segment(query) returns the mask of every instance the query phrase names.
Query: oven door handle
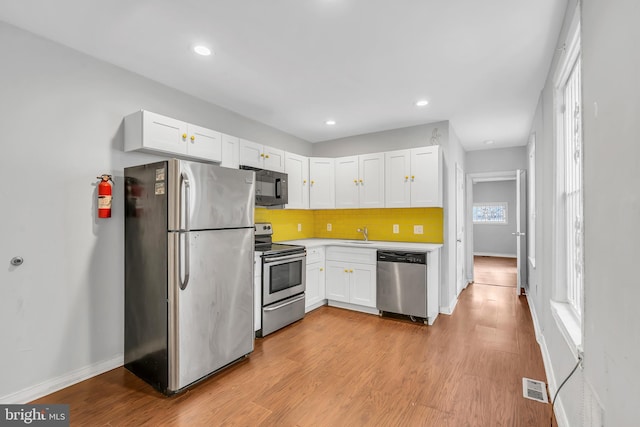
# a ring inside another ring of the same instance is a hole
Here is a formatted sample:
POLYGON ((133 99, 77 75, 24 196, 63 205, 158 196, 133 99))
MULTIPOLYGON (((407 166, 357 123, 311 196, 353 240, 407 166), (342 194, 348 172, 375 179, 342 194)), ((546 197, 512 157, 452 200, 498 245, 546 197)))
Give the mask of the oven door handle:
POLYGON ((266 312, 274 311, 302 300, 306 297, 305 296, 304 293, 298 297, 294 299, 278 305, 274 307, 262 308, 266 312))
POLYGON ((297 259, 303 260, 306 256, 306 253, 296 253, 298 254, 283 256, 265 256, 263 259, 265 264, 282 261, 285 261, 297 259))

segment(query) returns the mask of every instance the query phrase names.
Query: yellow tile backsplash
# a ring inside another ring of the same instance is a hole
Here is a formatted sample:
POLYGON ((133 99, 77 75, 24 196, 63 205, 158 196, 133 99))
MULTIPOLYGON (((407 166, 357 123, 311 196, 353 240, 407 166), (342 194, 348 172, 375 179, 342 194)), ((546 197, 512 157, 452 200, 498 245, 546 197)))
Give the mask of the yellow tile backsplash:
POLYGON ((255 222, 272 222, 274 231, 273 240, 278 241, 311 238, 328 238, 361 240, 364 236, 356 230, 366 226, 370 240, 402 241, 409 242, 434 243, 443 243, 443 208, 396 208, 362 209, 306 210, 277 210, 257 208, 255 212, 255 222), (416 225, 423 227, 423 234, 414 234, 414 229, 416 225), (399 233, 393 233, 393 224, 399 225, 399 233), (331 224, 331 231, 327 231, 327 224, 331 224), (302 228, 298 232, 298 223, 302 228))

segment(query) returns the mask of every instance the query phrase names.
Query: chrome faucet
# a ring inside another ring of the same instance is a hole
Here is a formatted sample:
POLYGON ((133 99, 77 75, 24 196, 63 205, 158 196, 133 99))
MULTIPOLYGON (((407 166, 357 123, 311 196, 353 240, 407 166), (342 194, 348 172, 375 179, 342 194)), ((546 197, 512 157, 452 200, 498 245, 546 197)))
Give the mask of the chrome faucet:
POLYGON ((366 241, 368 241, 368 231, 366 226, 362 227, 364 228, 358 228, 357 231, 363 233, 365 242, 366 241))

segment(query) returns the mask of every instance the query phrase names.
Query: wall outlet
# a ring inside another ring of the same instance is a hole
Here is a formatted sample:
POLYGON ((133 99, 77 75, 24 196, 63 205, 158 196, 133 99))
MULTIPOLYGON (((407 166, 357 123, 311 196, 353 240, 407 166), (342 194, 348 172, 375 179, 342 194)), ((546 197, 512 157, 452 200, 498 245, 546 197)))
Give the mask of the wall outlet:
POLYGON ((302 224, 298 224, 297 227, 297 231, 300 232, 302 231, 302 224))
POLYGON ((422 225, 414 225, 414 234, 422 234, 424 233, 422 225))
POLYGON ((332 225, 331 223, 327 223, 327 231, 332 231, 332 225))
POLYGON ((399 232, 399 224, 393 224, 393 232, 394 234, 398 234, 399 232))

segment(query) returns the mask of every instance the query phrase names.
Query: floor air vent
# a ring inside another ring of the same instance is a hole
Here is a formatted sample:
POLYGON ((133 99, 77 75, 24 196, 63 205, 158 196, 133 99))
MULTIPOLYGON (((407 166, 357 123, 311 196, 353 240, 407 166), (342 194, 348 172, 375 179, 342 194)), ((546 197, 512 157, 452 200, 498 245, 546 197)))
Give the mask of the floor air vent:
POLYGON ((544 403, 548 403, 546 388, 546 384, 544 382, 527 378, 522 378, 523 388, 523 396, 526 398, 544 403))

